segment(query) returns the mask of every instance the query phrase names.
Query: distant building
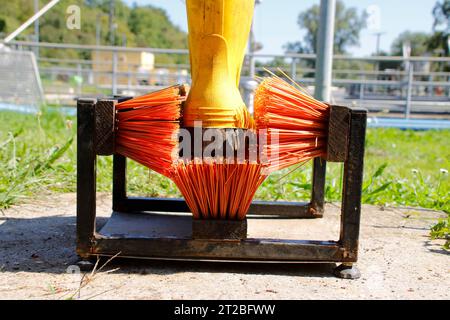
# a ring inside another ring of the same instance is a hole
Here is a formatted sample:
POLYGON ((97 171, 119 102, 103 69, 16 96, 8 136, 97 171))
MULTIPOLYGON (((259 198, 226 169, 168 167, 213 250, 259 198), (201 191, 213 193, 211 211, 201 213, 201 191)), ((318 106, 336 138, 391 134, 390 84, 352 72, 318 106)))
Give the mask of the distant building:
MULTIPOLYGON (((171 66, 157 67, 155 64, 155 55, 147 52, 118 52, 117 70, 116 84, 120 91, 137 89, 136 86, 167 86, 179 83, 184 83, 188 81, 189 75, 187 69, 181 69, 175 65, 171 66)), ((92 67, 93 75, 91 83, 99 87, 110 88, 112 83, 113 59, 113 54, 109 51, 93 51, 92 56, 92 67)))
MULTIPOLYGON (((146 52, 117 52, 117 85, 130 85, 132 86, 142 84, 141 81, 146 84, 150 82, 150 75, 155 67, 155 59, 154 54, 146 52)), ((97 86, 110 86, 112 81, 113 62, 113 53, 109 51, 93 51, 92 56, 93 64, 92 68, 94 72, 94 81, 97 86)))

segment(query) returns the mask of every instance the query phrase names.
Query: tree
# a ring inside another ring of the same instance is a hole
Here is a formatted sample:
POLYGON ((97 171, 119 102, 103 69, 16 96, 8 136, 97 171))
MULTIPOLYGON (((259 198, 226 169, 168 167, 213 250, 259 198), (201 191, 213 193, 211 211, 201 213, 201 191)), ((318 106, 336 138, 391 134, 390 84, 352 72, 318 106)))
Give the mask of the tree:
POLYGON ((6 29, 6 21, 4 19, 0 18, 0 33, 3 33, 6 29))
MULTIPOLYGON (((337 54, 341 54, 346 53, 348 48, 359 44, 360 31, 366 26, 366 14, 364 13, 359 14, 356 8, 347 8, 342 0, 338 0, 336 4, 335 32, 334 39, 334 52, 337 54)), ((320 5, 314 5, 305 11, 300 13, 298 17, 298 24, 301 29, 306 31, 303 41, 288 43, 285 47, 288 51, 292 51, 302 53, 315 53, 320 20, 320 5)))
MULTIPOLYGON (((40 42, 87 44, 96 44, 96 27, 101 31, 100 40, 101 45, 109 43, 109 34, 108 15, 110 8, 110 0, 63 0, 39 19, 40 25, 40 42), (81 9, 81 30, 66 29, 67 7, 73 4, 78 5, 81 9)), ((114 0, 114 21, 115 27, 114 32, 116 45, 122 45, 125 38, 128 46, 136 46, 162 48, 187 48, 187 34, 172 23, 164 10, 149 6, 129 6, 122 0, 114 0)), ((7 34, 13 31, 34 14, 33 6, 30 6, 30 0, 16 0, 12 1, 2 1, 0 13, 0 33, 7 34)), ((90 59, 90 51, 74 50, 60 50, 52 48, 41 48, 39 53, 42 57, 82 59, 90 59)), ((186 57, 181 55, 156 55, 157 63, 164 63, 187 62, 186 57)), ((17 37, 17 40, 29 40, 34 31, 31 26, 17 37)))
POLYGON ((444 31, 438 31, 440 32, 435 32, 427 41, 427 46, 430 52, 432 52, 437 55, 441 55, 448 56, 450 55, 450 49, 448 43, 448 37, 449 37, 448 33, 442 32, 444 31))
MULTIPOLYGON (((141 47, 170 48, 175 48, 179 49, 188 47, 187 35, 178 27, 172 24, 166 12, 162 9, 150 6, 146 6, 144 7, 136 7, 132 8, 127 23, 128 23, 128 27, 135 36, 136 46, 141 47)), ((184 55, 167 55, 157 55, 158 63, 179 63, 184 64, 188 63, 188 57, 184 55)))
POLYGON ((436 3, 433 9, 433 13, 434 19, 433 28, 434 34, 428 39, 427 44, 429 51, 439 54, 443 54, 447 57, 450 53, 450 49, 448 43, 449 34, 450 30, 450 0, 443 0, 436 3))
POLYGON ((433 27, 433 31, 438 31, 438 30, 442 25, 445 28, 447 33, 450 31, 450 0, 441 0, 443 1, 438 1, 435 5, 433 9, 434 22, 433 27))
POLYGON ((422 32, 415 32, 405 31, 398 36, 393 42, 391 47, 391 51, 392 55, 397 56, 403 56, 403 46, 405 43, 409 43, 411 47, 411 56, 421 56, 428 52, 429 52, 427 43, 430 37, 430 35, 426 33, 422 32))

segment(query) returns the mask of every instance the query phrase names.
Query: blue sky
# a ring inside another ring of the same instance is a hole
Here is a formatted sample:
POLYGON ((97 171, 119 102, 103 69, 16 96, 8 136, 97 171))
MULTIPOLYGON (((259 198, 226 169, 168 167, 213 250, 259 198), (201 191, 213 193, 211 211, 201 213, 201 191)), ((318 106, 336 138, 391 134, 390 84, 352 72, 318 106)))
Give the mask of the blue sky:
MULTIPOLYGON (((298 27, 297 22, 298 13, 315 4, 319 4, 320 0, 262 0, 262 4, 257 7, 255 14, 255 34, 257 41, 262 42, 265 48, 260 53, 271 54, 278 54, 283 53, 282 45, 290 41, 294 41, 302 38, 303 34, 298 27)), ((381 39, 381 50, 388 51, 393 40, 403 31, 421 31, 430 32, 433 24, 432 9, 437 0, 344 0, 346 6, 356 7, 361 12, 371 5, 377 5, 380 10, 380 31, 385 32, 381 39)), ((166 9, 172 22, 187 31, 187 24, 184 0, 125 0, 128 4, 136 3, 140 5, 149 4, 166 9)), ((373 34, 373 31, 363 30, 361 34, 359 47, 355 47, 350 50, 353 55, 358 56, 369 55, 376 50, 376 38, 373 34)))

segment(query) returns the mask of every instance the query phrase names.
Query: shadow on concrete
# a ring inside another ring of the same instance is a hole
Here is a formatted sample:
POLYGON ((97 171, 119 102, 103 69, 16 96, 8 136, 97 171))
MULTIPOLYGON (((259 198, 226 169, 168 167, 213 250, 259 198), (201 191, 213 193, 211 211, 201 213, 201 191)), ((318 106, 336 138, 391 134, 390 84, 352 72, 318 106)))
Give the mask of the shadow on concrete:
POLYGON ((435 243, 437 242, 433 240, 427 240, 425 241, 424 242, 424 247, 431 252, 435 253, 442 254, 450 256, 450 252, 449 250, 445 250, 442 246, 442 244, 435 243))
MULTIPOLYGON (((54 273, 56 274, 66 273, 68 267, 75 264, 78 260, 75 250, 76 218, 65 216, 53 216, 51 217, 41 217, 28 219, 0 217, 0 272, 9 272, 54 273)), ((277 275, 285 275, 303 277, 333 277, 332 271, 336 264, 291 264, 269 263, 246 263, 179 261, 138 260, 132 259, 116 258, 107 265, 104 270, 119 268, 118 273, 142 274, 157 274, 166 275, 187 272, 232 273, 238 274, 277 275)), ((97 229, 101 228, 106 222, 107 218, 97 217, 97 229)), ((105 263, 104 257, 99 264, 105 263)))

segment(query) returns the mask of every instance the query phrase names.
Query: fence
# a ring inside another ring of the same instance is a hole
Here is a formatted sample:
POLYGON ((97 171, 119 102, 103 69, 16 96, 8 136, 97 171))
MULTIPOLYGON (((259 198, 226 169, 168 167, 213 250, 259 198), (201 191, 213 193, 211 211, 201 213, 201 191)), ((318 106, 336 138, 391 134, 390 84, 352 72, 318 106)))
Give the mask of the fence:
MULTIPOLYGON (((176 83, 190 81, 187 50, 179 49, 131 48, 106 46, 42 43, 15 41, 8 45, 17 50, 41 50, 45 54, 41 54, 38 63, 46 99, 50 103, 74 105, 75 97, 82 96, 115 95, 120 94, 135 95, 176 83), (149 53, 155 56, 154 68, 142 70, 136 62, 130 62, 129 55, 149 53), (58 53, 46 59, 45 50, 51 49, 58 53), (103 59, 96 60, 92 57, 98 52, 103 53, 103 59), (86 58, 80 59, 80 54, 86 58)), ((361 105, 373 112, 390 113, 400 113, 409 119, 411 114, 422 113, 450 114, 450 67, 450 57, 412 57, 408 58, 387 56, 357 57, 336 55, 334 59, 333 82, 333 103, 361 105)), ((251 96, 252 86, 243 85, 251 79, 247 76, 253 67, 257 75, 265 75, 265 68, 277 73, 279 68, 297 82, 310 86, 314 85, 315 67, 315 54, 288 54, 282 55, 270 55, 256 54, 246 57, 241 79, 244 96, 251 96), (273 61, 277 61, 275 68, 273 61)))

